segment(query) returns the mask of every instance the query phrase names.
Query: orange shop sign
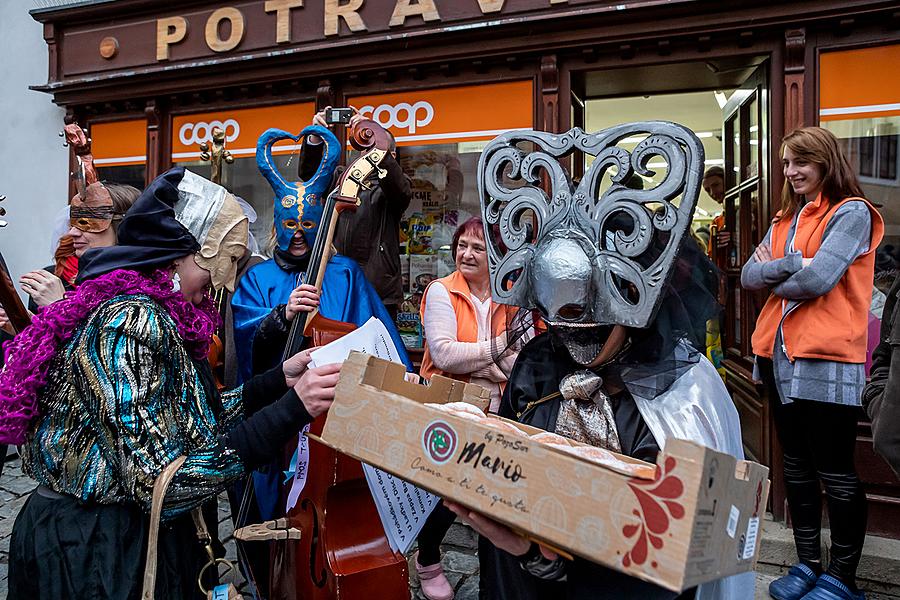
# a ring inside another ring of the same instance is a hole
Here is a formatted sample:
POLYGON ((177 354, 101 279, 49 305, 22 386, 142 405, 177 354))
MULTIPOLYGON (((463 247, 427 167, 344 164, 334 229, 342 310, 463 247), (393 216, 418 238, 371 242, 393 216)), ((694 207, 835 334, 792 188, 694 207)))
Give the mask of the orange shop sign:
MULTIPOLYGON (((255 156, 257 140, 267 129, 275 127, 296 134, 310 123, 314 114, 314 104, 310 102, 287 105, 220 111, 177 116, 173 118, 172 129, 172 162, 185 162, 199 160, 200 155, 199 144, 211 140, 211 131, 217 126, 224 130, 226 135, 226 147, 235 158, 255 156)), ((287 140, 274 145, 273 154, 282 154, 292 152, 299 149, 299 145, 287 140)))
POLYGON ((532 128, 534 117, 532 80, 475 85, 354 97, 347 99, 349 104, 359 109, 361 113, 389 129, 400 145, 426 145, 490 139, 508 130, 532 128))
POLYGON ((146 146, 147 142, 146 119, 136 119, 131 120, 91 124, 90 129, 90 135, 92 142, 92 152, 96 166, 104 167, 145 164, 146 160, 146 146))
POLYGON ((900 64, 900 44, 877 46, 852 50, 825 52, 820 55, 820 121, 829 121, 884 117, 900 115, 900 77, 896 77, 896 65, 900 64))

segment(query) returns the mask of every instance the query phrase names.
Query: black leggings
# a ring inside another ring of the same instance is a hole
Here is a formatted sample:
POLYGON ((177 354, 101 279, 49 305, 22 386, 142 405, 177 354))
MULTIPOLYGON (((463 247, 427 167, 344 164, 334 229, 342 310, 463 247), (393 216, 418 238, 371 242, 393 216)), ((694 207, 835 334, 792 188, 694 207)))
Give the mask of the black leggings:
POLYGON ((777 434, 783 451, 785 488, 799 560, 816 569, 821 569, 820 536, 822 508, 820 484, 824 485, 831 531, 831 557, 827 572, 852 587, 866 536, 867 506, 865 494, 855 469, 854 458, 859 407, 805 400, 797 400, 782 405, 775 385, 772 360, 757 358, 760 375, 768 390, 777 434))
POLYGON ((446 534, 455 520, 456 515, 442 504, 444 502, 439 502, 427 519, 417 538, 418 544, 418 555, 417 559, 420 565, 427 566, 439 563, 441 559, 440 546, 446 534))

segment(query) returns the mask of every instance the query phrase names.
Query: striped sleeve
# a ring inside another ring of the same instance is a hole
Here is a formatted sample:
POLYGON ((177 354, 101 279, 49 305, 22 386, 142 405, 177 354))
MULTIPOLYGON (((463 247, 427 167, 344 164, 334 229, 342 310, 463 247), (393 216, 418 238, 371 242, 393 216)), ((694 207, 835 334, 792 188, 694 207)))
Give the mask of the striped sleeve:
MULTIPOLYGON (((219 440, 221 428, 208 401, 200 378, 176 331, 174 323, 158 306, 146 301, 130 301, 111 305, 101 323, 93 350, 80 358, 82 371, 90 374, 88 408, 96 416, 102 450, 116 470, 115 476, 127 495, 148 510, 151 504, 153 483, 161 471, 178 456, 186 455, 187 459, 172 481, 164 503, 164 517, 168 518, 193 508, 220 491, 246 471, 237 453, 224 447, 219 440)), ((227 422, 240 418, 239 397, 226 394, 222 399, 227 422)))
MULTIPOLYGON (((758 262, 752 256, 744 266, 741 273, 741 284, 744 289, 753 290, 767 289, 784 281, 802 268, 802 257, 797 253, 792 253, 784 257, 764 262, 758 262)), ((771 246, 771 228, 759 245, 771 246)))
POLYGON ((830 220, 824 232, 821 245, 810 263, 773 288, 773 293, 780 297, 790 300, 804 300, 819 297, 831 291, 857 257, 867 251, 871 237, 871 217, 868 207, 861 201, 850 201, 839 207, 830 220))

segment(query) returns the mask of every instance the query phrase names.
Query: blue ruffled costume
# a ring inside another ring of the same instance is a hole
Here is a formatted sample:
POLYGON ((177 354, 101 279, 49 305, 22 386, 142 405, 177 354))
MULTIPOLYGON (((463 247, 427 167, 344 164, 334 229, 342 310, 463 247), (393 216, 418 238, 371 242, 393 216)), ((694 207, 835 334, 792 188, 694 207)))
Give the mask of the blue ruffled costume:
MULTIPOLYGON (((271 259, 254 266, 246 273, 232 299, 234 317, 237 352, 242 381, 252 376, 251 346, 254 334, 261 321, 270 313, 273 307, 286 302, 290 294, 297 286, 297 274, 284 271, 271 259)), ((353 260, 341 255, 335 255, 329 262, 324 276, 320 298, 319 313, 326 318, 362 325, 374 315, 384 323, 408 369, 412 371, 412 365, 392 320, 374 289, 365 278, 361 269, 353 260)))

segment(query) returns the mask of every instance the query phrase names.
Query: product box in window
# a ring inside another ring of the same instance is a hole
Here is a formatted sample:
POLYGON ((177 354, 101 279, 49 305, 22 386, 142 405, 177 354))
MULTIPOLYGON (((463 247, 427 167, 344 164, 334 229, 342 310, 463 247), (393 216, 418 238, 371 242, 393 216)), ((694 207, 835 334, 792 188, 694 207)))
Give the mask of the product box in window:
POLYGON ((433 254, 410 254, 410 292, 413 293, 423 294, 427 285, 437 277, 437 255, 433 254))
POLYGON ((401 282, 402 292, 404 296, 410 293, 410 262, 409 255, 405 254, 400 254, 400 262, 401 282))
POLYGON ((408 254, 408 250, 410 237, 410 225, 408 219, 404 219, 400 221, 399 228, 399 251, 401 256, 408 254))
POLYGON ((411 202, 420 207, 422 212, 426 215, 441 215, 445 202, 445 195, 443 192, 433 188, 431 184, 426 183, 421 187, 413 187, 412 192, 412 198, 411 202))
POLYGON ((452 250, 449 245, 438 249, 437 255, 436 272, 437 278, 441 278, 451 274, 456 268, 455 262, 453 258, 452 250))
POLYGON ((435 376, 428 387, 405 382, 403 366, 355 351, 345 362, 320 439, 329 446, 438 495, 486 515, 568 557, 578 556, 678 592, 703 583, 755 569, 768 490, 768 469, 756 462, 741 461, 693 442, 670 438, 654 465, 477 411, 471 408, 490 396, 479 386, 435 376))
POLYGON ((410 236, 408 244, 408 248, 411 255, 416 254, 429 254, 434 253, 432 239, 434 234, 435 226, 440 220, 440 216, 430 215, 426 215, 422 213, 413 213, 409 218, 409 222, 410 236))
POLYGON ((404 344, 408 348, 420 348, 424 346, 423 329, 421 323, 420 314, 421 294, 412 294, 406 296, 399 306, 396 325, 401 338, 404 344))
POLYGON ((460 219, 460 211, 456 209, 448 209, 443 212, 442 221, 443 225, 451 232, 451 236, 461 222, 460 219))

